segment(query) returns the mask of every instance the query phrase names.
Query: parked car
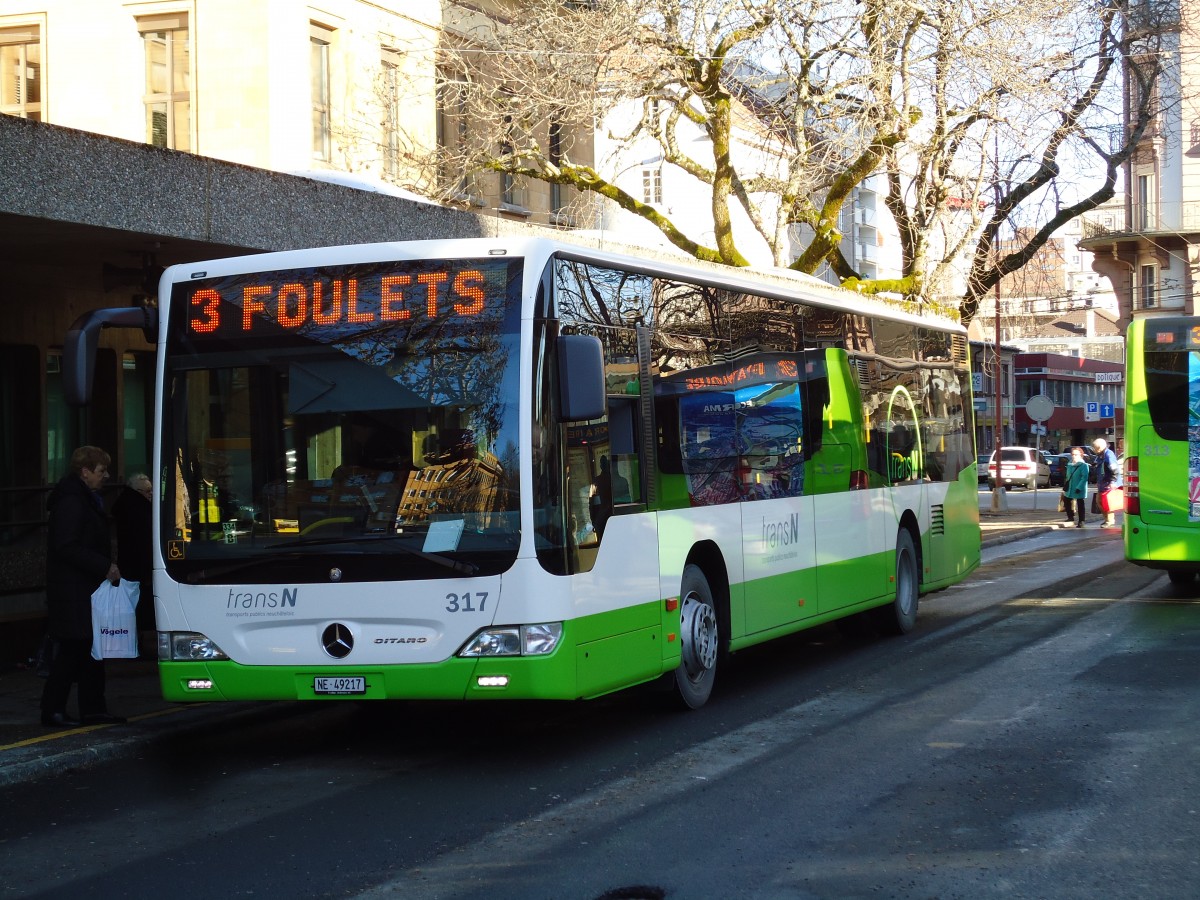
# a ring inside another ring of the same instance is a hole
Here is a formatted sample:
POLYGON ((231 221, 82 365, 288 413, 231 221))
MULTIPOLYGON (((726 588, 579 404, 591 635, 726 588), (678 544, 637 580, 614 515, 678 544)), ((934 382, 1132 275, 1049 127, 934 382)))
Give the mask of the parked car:
POLYGON ((1064 485, 1066 465, 1071 455, 1067 454, 1065 459, 1062 454, 1056 455, 1042 450, 1042 455, 1050 469, 1050 479, 1049 484, 1053 486, 1060 486, 1064 485))
MULTIPOLYGON (((1084 461, 1089 467, 1088 479, 1089 483, 1095 483, 1096 479, 1095 464, 1095 455, 1087 448, 1083 448, 1083 457, 1084 461)), ((1072 460, 1072 456, 1070 452, 1065 452, 1057 455, 1064 460, 1064 479, 1065 477, 1065 466, 1070 464, 1072 460)))
POLYGON ((988 465, 988 482, 990 487, 994 487, 998 482, 1006 486, 1021 486, 1029 488, 1048 487, 1050 483, 1050 468, 1041 453, 1033 447, 1002 447, 999 451, 999 469, 997 470, 996 453, 988 465))
POLYGON ((977 455, 977 460, 978 482, 980 485, 987 484, 989 479, 988 467, 991 457, 991 453, 985 453, 977 455))

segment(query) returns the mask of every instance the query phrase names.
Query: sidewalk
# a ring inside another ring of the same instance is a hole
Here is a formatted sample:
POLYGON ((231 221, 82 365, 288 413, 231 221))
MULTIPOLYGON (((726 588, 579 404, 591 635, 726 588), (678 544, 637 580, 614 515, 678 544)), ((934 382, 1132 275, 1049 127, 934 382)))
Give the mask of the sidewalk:
MULTIPOLYGON (((106 694, 111 712, 129 718, 127 725, 102 725, 55 729, 40 725, 39 703, 44 680, 29 667, 0 671, 0 786, 32 780, 67 769, 79 768, 124 754, 133 747, 155 737, 170 733, 190 723, 198 723, 216 711, 237 704, 215 705, 213 709, 170 703, 162 699, 157 674, 157 661, 153 659, 111 660, 106 662, 106 694)), ((75 694, 73 690, 69 710, 75 715, 75 694)))
MULTIPOLYGON (((994 513, 990 510, 990 495, 981 495, 980 506, 980 522, 982 543, 985 548, 1030 536, 1034 534, 1066 527, 1065 514, 1057 511, 1056 507, 1058 491, 1042 491, 1040 499, 1045 501, 1037 510, 1011 509, 1007 512, 994 513)), ((1101 516, 1090 514, 1085 521, 1084 532, 1090 535, 1100 531, 1101 516)), ((1103 531, 1120 536, 1120 527, 1103 531)), ((1123 523, 1123 515, 1117 513, 1117 526, 1123 523)))
MULTIPOLYGON (((110 660, 106 663, 108 708, 115 714, 128 717, 128 724, 87 726, 56 730, 39 724, 39 701, 44 680, 27 667, 0 671, 0 786, 25 782, 131 753, 148 741, 194 727, 260 707, 255 703, 174 704, 161 699, 155 659, 110 660)), ((1054 508, 1055 493, 1047 492, 1046 509, 991 513, 986 495, 981 496, 981 535, 984 548, 1061 528, 1063 515, 1054 508)), ((1096 538, 1101 536, 1098 517, 1092 517, 1079 537, 1096 538)), ((1106 530, 1102 533, 1118 539, 1120 531, 1106 530)), ((74 691, 69 711, 74 712, 74 691)))

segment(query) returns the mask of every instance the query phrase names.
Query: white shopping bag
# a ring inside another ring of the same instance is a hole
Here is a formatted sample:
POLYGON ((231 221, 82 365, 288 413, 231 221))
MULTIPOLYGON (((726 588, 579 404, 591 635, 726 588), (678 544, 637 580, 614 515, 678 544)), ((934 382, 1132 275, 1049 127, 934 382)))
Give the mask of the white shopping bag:
POLYGON ((117 658, 134 658, 138 657, 136 618, 136 608, 140 595, 140 582, 121 579, 117 586, 107 580, 103 581, 91 597, 92 607, 93 640, 91 655, 94 659, 117 658))

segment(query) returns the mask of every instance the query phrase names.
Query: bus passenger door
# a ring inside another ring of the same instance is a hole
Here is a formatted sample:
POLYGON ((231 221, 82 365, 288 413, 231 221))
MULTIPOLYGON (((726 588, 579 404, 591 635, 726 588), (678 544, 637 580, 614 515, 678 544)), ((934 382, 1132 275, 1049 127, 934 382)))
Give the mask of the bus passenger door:
POLYGON ((818 612, 815 589, 813 500, 805 492, 806 472, 803 451, 801 389, 795 374, 795 359, 767 357, 743 366, 767 382, 740 388, 733 394, 740 464, 738 474, 741 489, 742 551, 746 584, 746 633, 751 634, 801 620, 818 612))
MULTIPOLYGON (((880 436, 869 428, 864 416, 863 382, 872 383, 863 373, 876 371, 860 360, 853 367, 846 351, 837 347, 806 353, 806 381, 811 399, 820 401, 819 418, 812 422, 811 431, 820 433, 820 441, 814 441, 808 462, 815 523, 815 561, 821 614, 849 608, 887 592, 887 557, 888 532, 895 532, 895 520, 885 483, 885 476, 876 460, 883 458, 872 444, 880 436)), ((871 410, 879 408, 873 396, 869 395, 871 410)))
MULTIPOLYGON (((913 373, 904 373, 895 379, 902 382, 893 387, 887 407, 886 455, 894 521, 897 528, 906 512, 911 512, 915 517, 923 547, 924 566, 928 567, 931 559, 938 557, 944 540, 944 529, 940 525, 936 536, 930 532, 929 500, 926 479, 926 452, 921 425, 921 413, 915 397, 920 396, 920 386, 911 380, 913 373), (938 548, 931 547, 930 542, 937 543, 938 548)), ((925 571, 919 573, 920 581, 926 581, 925 571)), ((890 546, 895 537, 894 533, 888 537, 890 546)), ((894 569, 889 566, 888 575, 892 576, 894 569)))

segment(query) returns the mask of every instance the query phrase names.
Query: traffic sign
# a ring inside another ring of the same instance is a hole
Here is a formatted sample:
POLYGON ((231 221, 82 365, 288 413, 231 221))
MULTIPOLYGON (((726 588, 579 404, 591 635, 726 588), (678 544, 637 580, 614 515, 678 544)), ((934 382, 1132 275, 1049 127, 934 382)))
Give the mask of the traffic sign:
POLYGON ((1043 422, 1049 419, 1053 414, 1055 406, 1051 398, 1043 394, 1039 394, 1031 397, 1026 404, 1026 411, 1030 418, 1037 422, 1043 422))
POLYGON ((1114 410, 1115 404, 1101 404, 1099 410, 1099 414, 1101 418, 1114 418, 1114 410))
POLYGON ((1094 421, 1098 421, 1100 417, 1099 404, 1097 401, 1086 401, 1084 409, 1084 420, 1089 422, 1094 421))

